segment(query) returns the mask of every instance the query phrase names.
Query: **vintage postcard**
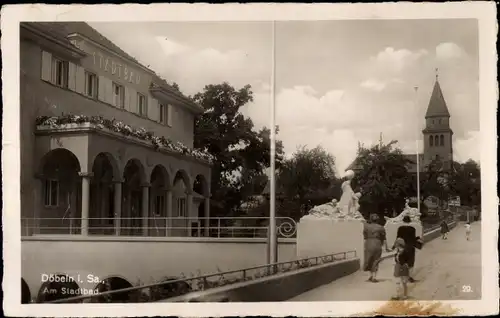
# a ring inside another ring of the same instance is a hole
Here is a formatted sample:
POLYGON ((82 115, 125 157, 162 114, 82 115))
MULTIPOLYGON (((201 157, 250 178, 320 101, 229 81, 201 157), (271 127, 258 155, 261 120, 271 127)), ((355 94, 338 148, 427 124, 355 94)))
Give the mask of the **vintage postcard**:
POLYGON ((459 3, 297 4, 242 4, 68 5, 19 5, 2 7, 3 156, 4 308, 8 316, 174 316, 205 317, 262 315, 275 316, 474 315, 491 315, 499 312, 496 192, 496 111, 497 99, 496 8, 493 2, 459 3))

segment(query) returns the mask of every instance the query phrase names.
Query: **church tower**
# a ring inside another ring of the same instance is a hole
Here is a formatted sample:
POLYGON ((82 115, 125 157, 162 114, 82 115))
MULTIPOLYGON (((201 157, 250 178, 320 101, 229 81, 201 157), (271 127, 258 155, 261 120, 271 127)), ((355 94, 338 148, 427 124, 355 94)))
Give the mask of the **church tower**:
POLYGON ((426 126, 423 131, 424 143, 424 166, 426 166, 433 161, 438 162, 438 165, 445 171, 451 169, 453 158, 453 149, 452 140, 453 132, 450 126, 450 115, 438 80, 438 76, 436 73, 436 80, 429 103, 425 117, 426 122, 426 126))

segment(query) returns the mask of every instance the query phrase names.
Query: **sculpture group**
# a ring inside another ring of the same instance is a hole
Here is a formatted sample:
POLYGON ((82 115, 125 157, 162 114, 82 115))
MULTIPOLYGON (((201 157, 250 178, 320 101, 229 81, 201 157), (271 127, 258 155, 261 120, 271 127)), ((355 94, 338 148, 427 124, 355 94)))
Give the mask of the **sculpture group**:
POLYGON ((386 221, 386 223, 400 223, 402 222, 404 217, 409 216, 411 220, 412 223, 420 223, 420 219, 421 213, 420 214, 417 208, 413 208, 409 206, 409 200, 407 199, 406 201, 405 208, 399 215, 393 218, 391 218, 385 217, 386 221))
MULTIPOLYGON (((313 218, 320 219, 343 220, 353 220, 366 221, 359 210, 360 206, 358 200, 362 197, 360 192, 355 193, 351 186, 351 181, 354 176, 354 172, 350 170, 346 172, 346 180, 342 184, 342 195, 339 202, 335 199, 327 203, 313 207, 304 218, 313 219, 313 218)), ((409 216, 412 222, 416 223, 420 222, 420 214, 417 208, 411 208, 409 205, 409 201, 407 198, 405 208, 398 216, 391 218, 385 217, 387 223, 402 223, 404 216, 409 216)))
POLYGON ((304 218, 313 218, 339 220, 355 220, 366 221, 359 211, 359 200, 361 196, 361 193, 356 193, 352 190, 351 181, 354 176, 354 172, 350 170, 346 172, 346 180, 342 184, 342 195, 339 202, 335 198, 331 202, 313 207, 304 218))

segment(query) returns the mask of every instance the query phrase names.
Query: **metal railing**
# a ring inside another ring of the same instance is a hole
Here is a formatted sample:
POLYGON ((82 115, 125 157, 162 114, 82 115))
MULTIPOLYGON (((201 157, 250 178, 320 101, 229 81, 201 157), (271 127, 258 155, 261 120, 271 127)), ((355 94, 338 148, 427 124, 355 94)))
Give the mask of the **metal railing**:
POLYGON ((264 265, 229 271, 197 276, 197 277, 173 279, 140 286, 125 288, 117 290, 97 291, 95 294, 66 298, 48 302, 49 303, 72 303, 91 302, 106 303, 117 302, 113 296, 127 294, 128 302, 150 302, 163 300, 184 295, 192 292, 201 291, 237 283, 244 282, 301 269, 308 268, 344 260, 352 259, 357 257, 356 251, 348 251, 320 256, 296 260, 264 265))
MULTIPOLYGON (((88 218, 88 235, 124 236, 171 237, 214 237, 221 238, 225 237, 234 238, 264 238, 268 236, 269 226, 268 227, 269 217, 213 217, 207 218, 185 217, 156 217, 142 218, 136 217, 134 218, 88 218)), ((21 218, 23 236, 29 236, 35 234, 62 234, 77 235, 81 234, 81 218, 21 218)), ((295 237, 297 224, 291 217, 276 217, 276 225, 278 237, 287 238, 295 237)))
MULTIPOLYGON (((433 225, 423 228, 423 234, 428 233, 440 228, 441 226, 441 224, 433 224, 433 225)), ((447 220, 447 223, 449 227, 452 223, 457 222, 454 220, 447 220)))
MULTIPOLYGON (((180 217, 118 218, 94 218, 88 218, 88 235, 103 236, 154 237, 199 237, 222 238, 267 238, 269 230, 269 217, 212 217, 208 218, 180 217)), ((81 235, 81 218, 53 218, 21 218, 22 236, 29 236, 34 234, 55 235, 81 235)), ((278 238, 295 238, 297 231, 297 222, 290 217, 277 217, 276 227, 278 238)), ((439 228, 441 224, 423 224, 425 233, 439 228)))

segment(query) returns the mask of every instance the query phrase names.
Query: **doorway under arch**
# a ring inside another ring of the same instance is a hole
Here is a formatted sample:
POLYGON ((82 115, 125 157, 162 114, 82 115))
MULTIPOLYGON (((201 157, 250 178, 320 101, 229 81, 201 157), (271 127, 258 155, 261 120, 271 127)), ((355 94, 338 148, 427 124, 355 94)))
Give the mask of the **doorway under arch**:
POLYGON ((57 148, 45 154, 41 161, 40 170, 40 175, 42 183, 41 195, 38 205, 39 209, 38 232, 41 234, 79 234, 81 230, 81 179, 79 175, 81 168, 78 158, 69 150, 62 148, 57 148))
POLYGON ((169 202, 168 201, 167 193, 170 189, 170 178, 167 169, 161 165, 156 165, 151 173, 150 182, 150 212, 148 226, 148 236, 166 236, 168 223, 167 221, 168 207, 169 202))
POLYGON ((193 196, 193 204, 196 208, 197 214, 198 231, 196 231, 196 236, 209 236, 209 230, 210 225, 209 216, 209 202, 210 196, 208 182, 204 175, 200 174, 196 176, 194 181, 193 188, 194 195, 193 196))
POLYGON ((142 186, 145 181, 144 168, 141 162, 136 159, 131 159, 126 164, 123 175, 123 183, 122 196, 123 200, 121 230, 122 235, 129 236, 142 236, 143 217, 142 208, 143 197, 142 186))
POLYGON ((114 234, 114 186, 113 182, 117 175, 116 163, 111 155, 106 153, 99 153, 94 160, 92 171, 93 175, 90 185, 89 233, 89 234, 110 235, 114 234))
POLYGON ((174 177, 172 191, 172 214, 171 225, 172 227, 170 232, 172 236, 178 236, 182 237, 189 236, 190 232, 191 204, 190 200, 192 200, 191 196, 192 194, 191 183, 190 178, 186 171, 182 170, 178 170, 174 177))

